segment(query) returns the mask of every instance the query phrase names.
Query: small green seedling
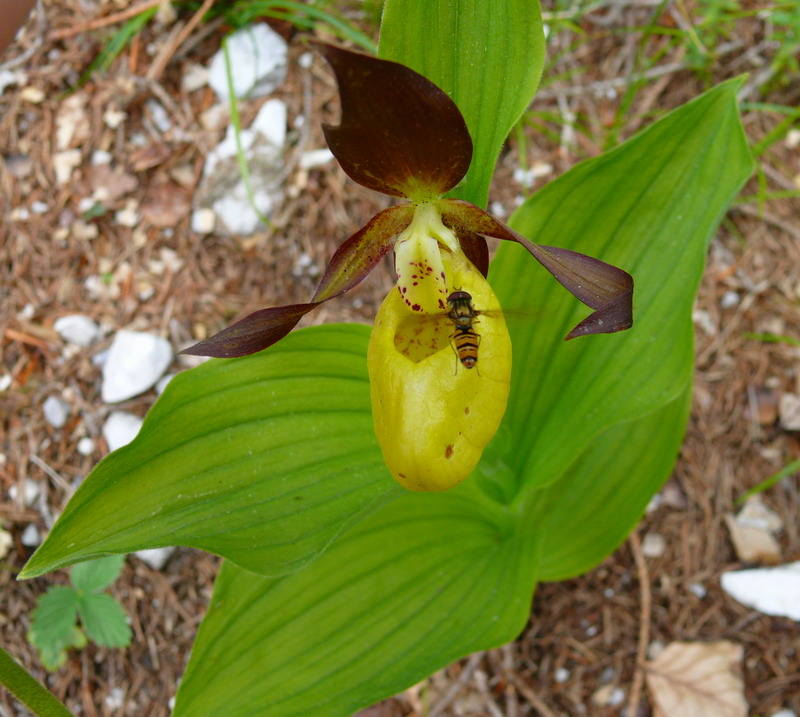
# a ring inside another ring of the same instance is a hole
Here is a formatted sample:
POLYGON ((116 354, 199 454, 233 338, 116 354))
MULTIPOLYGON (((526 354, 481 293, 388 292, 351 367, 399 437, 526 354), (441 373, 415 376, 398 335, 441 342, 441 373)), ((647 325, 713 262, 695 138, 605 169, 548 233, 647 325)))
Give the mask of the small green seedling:
POLYGON ((72 586, 54 586, 39 598, 32 616, 32 622, 27 639, 38 649, 42 663, 48 670, 54 671, 66 662, 66 651, 71 648, 82 649, 87 643, 87 638, 102 646, 113 647, 123 647, 129 645, 131 632, 124 611, 112 596, 102 591, 117 579, 124 563, 125 555, 116 555, 77 564, 71 570, 72 586), (79 615, 82 627, 75 624, 79 615))

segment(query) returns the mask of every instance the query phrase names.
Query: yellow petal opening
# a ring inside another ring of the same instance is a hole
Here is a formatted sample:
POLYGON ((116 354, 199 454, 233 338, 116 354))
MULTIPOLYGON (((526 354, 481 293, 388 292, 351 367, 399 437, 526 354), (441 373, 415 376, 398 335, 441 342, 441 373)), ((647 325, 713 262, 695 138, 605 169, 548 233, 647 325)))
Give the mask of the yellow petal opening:
POLYGON ((393 477, 407 489, 415 491, 443 491, 454 487, 470 474, 480 459, 483 449, 498 429, 506 408, 511 375, 511 344, 500 306, 489 284, 459 249, 454 253, 442 248, 441 255, 449 292, 462 291, 469 295, 469 305, 461 304, 461 309, 478 312, 459 327, 444 311, 431 315, 409 313, 399 289, 393 289, 385 299, 377 315, 369 346, 368 359, 375 430, 386 463, 393 477))

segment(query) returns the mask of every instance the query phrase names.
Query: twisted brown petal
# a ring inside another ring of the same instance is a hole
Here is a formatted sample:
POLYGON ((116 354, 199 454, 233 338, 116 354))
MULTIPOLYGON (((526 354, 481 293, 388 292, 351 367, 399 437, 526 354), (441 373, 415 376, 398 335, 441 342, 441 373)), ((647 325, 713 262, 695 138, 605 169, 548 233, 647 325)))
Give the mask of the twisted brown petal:
POLYGON ((580 253, 561 248, 537 245, 471 203, 460 200, 446 199, 438 203, 445 222, 459 231, 472 231, 483 235, 521 243, 571 294, 596 311, 578 324, 564 339, 567 340, 584 335, 614 332, 630 328, 633 322, 632 312, 633 278, 626 272, 614 266, 580 253))
POLYGON ((292 330, 303 316, 324 302, 342 294, 357 285, 392 247, 395 236, 408 226, 413 215, 413 206, 406 204, 382 210, 338 248, 328 265, 313 298, 312 302, 267 308, 255 312, 207 339, 187 348, 181 353, 222 358, 229 358, 245 356, 266 348, 280 340, 292 330))

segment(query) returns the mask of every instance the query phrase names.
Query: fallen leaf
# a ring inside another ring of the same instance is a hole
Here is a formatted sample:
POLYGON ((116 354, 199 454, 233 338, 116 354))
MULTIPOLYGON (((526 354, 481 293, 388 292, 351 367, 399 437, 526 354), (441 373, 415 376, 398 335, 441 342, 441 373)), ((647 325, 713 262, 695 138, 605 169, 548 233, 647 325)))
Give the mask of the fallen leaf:
POLYGON ((740 674, 743 651, 741 646, 729 641, 720 641, 711 643, 672 642, 652 661, 645 663, 645 675, 655 717, 746 717, 748 710, 740 674))
POLYGON ((161 143, 155 143, 133 150, 129 156, 131 167, 135 172, 141 172, 152 168, 160 164, 170 157, 172 153, 171 149, 167 144, 161 143))
POLYGON ((141 211, 143 218, 154 226, 163 228, 175 226, 179 221, 188 215, 191 205, 191 198, 187 191, 173 181, 155 183, 149 188, 142 206, 141 211))
POLYGON ((119 167, 112 168, 111 164, 100 164, 91 168, 89 173, 92 190, 103 189, 106 200, 112 202, 135 190, 139 186, 135 177, 127 173, 119 167))

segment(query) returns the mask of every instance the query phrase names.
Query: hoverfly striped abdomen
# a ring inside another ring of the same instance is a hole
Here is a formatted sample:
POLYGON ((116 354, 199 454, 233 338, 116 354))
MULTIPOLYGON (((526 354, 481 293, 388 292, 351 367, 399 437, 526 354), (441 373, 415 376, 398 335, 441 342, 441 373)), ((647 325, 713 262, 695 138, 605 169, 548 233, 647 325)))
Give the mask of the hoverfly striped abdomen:
POLYGON ((480 313, 473 308, 471 295, 464 291, 455 291, 448 296, 447 301, 449 309, 448 317, 453 323, 455 330, 451 337, 458 358, 463 366, 468 369, 474 368, 478 361, 478 348, 480 344, 480 335, 474 331, 473 324, 480 313))

